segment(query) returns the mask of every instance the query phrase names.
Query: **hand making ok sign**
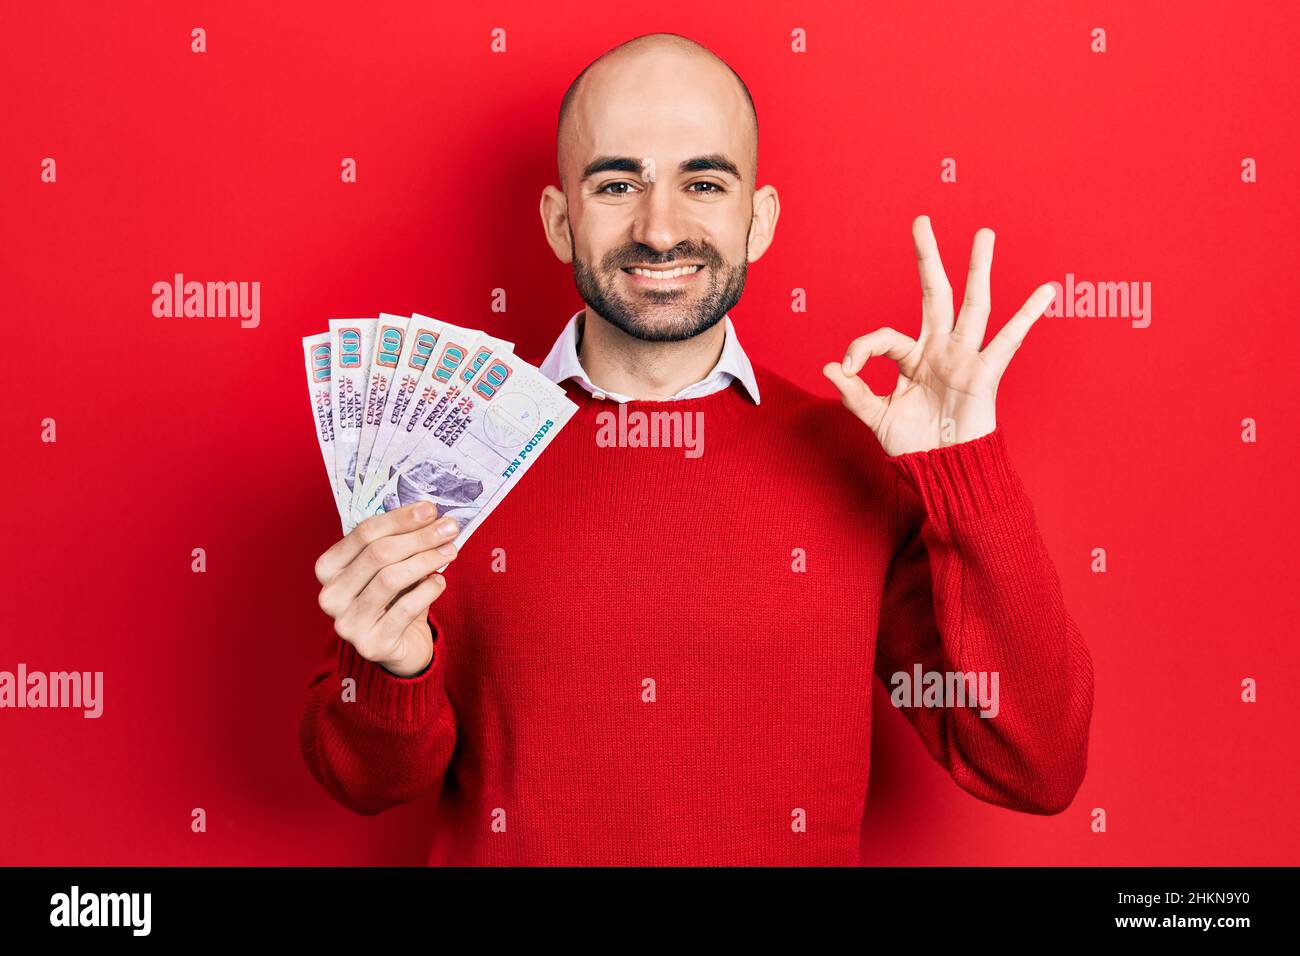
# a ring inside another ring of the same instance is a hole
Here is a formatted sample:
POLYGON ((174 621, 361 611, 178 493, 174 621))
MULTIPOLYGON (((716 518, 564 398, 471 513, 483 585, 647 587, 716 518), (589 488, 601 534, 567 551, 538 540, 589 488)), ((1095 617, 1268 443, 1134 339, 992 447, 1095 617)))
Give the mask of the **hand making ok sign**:
POLYGON ((954 323, 952 295, 928 216, 918 216, 911 225, 923 292, 921 333, 916 340, 890 327, 881 327, 851 342, 842 363, 828 363, 822 371, 839 389, 844 405, 873 430, 886 453, 892 456, 970 440, 989 434, 995 427, 995 397, 1000 378, 1028 332, 1052 300, 1056 290, 1051 284, 1038 288, 981 352, 990 308, 990 272, 994 241, 994 232, 984 227, 975 233, 962 307, 954 323), (897 385, 890 396, 876 396, 857 375, 869 358, 881 354, 895 361, 900 369, 897 385))

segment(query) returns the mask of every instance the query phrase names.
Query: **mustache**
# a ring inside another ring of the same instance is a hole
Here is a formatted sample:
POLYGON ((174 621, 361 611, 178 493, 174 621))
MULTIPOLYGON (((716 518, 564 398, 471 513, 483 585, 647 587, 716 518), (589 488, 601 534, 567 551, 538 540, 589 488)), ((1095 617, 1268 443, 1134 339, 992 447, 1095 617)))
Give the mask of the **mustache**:
POLYGON ((655 266, 670 265, 675 262, 702 262, 708 266, 716 266, 722 263, 722 258, 713 247, 677 247, 668 253, 657 253, 643 246, 638 245, 611 254, 605 257, 604 263, 607 270, 619 269, 635 265, 650 265, 655 266))

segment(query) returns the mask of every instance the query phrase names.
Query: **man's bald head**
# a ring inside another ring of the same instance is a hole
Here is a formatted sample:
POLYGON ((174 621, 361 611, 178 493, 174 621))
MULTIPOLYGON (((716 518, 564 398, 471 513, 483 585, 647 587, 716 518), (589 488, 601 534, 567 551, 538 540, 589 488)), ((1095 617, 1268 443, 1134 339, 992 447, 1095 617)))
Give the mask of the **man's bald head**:
POLYGON ((684 62, 725 71, 740 96, 737 106, 745 111, 749 119, 750 138, 749 186, 753 189, 757 166, 758 120, 752 97, 742 78, 723 60, 706 47, 686 37, 671 33, 655 33, 636 37, 608 50, 582 70, 567 89, 561 103, 557 125, 557 164, 563 185, 566 165, 566 153, 572 143, 575 105, 591 83, 600 81, 605 72, 621 65, 629 65, 641 57, 678 57, 684 62))

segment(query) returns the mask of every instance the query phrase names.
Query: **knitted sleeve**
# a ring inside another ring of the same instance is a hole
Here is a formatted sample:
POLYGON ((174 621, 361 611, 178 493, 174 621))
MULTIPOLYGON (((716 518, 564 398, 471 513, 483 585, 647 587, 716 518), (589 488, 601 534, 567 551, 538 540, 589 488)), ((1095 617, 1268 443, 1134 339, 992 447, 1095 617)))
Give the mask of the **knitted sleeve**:
POLYGON ((1071 803, 1084 777, 1093 697, 1093 666, 1081 633, 1064 606, 1059 579, 1041 537, 1029 498, 1009 462, 1001 426, 987 436, 941 448, 887 458, 896 474, 899 544, 886 578, 879 626, 876 672, 932 754, 961 787, 982 800, 1019 811, 1043 814, 1060 813, 1071 803), (978 703, 981 678, 990 707, 978 703), (943 675, 939 689, 931 672, 943 675))
POLYGON ((432 792, 439 793, 456 741, 457 721, 444 685, 447 666, 446 641, 433 611, 430 607, 429 621, 434 637, 434 657, 423 672, 403 679, 358 655, 352 645, 332 634, 323 661, 311 677, 299 719, 299 748, 310 772, 334 800, 358 813, 372 815, 432 792))

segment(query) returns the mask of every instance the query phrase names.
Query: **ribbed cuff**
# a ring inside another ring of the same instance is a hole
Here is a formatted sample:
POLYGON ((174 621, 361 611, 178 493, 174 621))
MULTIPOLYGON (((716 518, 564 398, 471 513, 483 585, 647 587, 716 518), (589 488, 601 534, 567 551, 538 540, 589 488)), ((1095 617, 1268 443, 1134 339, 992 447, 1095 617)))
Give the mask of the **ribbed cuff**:
POLYGON ((950 531, 958 522, 976 516, 994 513, 1023 500, 1025 491, 1009 460, 1001 426, 997 426, 992 432, 979 438, 926 451, 913 452, 887 458, 907 487, 920 497, 931 523, 942 531, 950 531))
POLYGON ((379 665, 361 657, 351 643, 340 640, 337 669, 341 679, 350 677, 356 681, 356 703, 380 720, 406 724, 423 722, 437 717, 444 685, 446 666, 445 640, 441 636, 437 622, 430 616, 430 623, 434 638, 433 658, 424 671, 409 677, 397 676, 379 665))

